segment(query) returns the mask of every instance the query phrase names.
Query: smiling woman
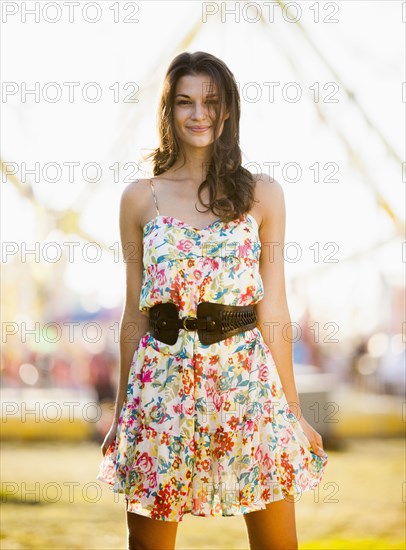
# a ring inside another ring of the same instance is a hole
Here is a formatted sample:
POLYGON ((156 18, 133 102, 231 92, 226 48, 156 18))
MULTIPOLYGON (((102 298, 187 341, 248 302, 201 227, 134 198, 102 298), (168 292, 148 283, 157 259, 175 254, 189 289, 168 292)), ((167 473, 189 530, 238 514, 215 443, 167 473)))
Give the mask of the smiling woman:
POLYGON ((198 52, 178 55, 168 69, 160 105, 160 145, 153 154, 154 178, 132 182, 124 191, 121 202, 120 223, 123 252, 127 262, 127 295, 120 336, 121 361, 115 420, 102 445, 103 458, 97 479, 109 483, 114 491, 125 494, 127 508, 128 548, 174 549, 177 527, 187 513, 203 517, 244 515, 251 548, 297 548, 294 499, 320 483, 327 461, 320 435, 298 414, 300 407, 293 377, 291 338, 286 338, 281 328, 275 329, 272 343, 265 338, 266 324, 290 325, 284 281, 283 256, 285 213, 282 187, 262 174, 257 178, 241 166, 241 152, 238 144, 239 100, 235 79, 223 62, 210 54, 198 52), (147 314, 149 325, 136 346, 126 339, 126 323, 136 323, 147 314), (264 242, 279 243, 272 262, 262 252, 264 242), (203 194, 210 218, 195 207, 203 194), (142 250, 142 263, 132 258, 134 244, 142 250))
MULTIPOLYGON (((204 113, 205 105, 213 105, 218 104, 218 93, 208 93, 202 96, 201 91, 207 86, 208 80, 208 75, 201 74, 193 76, 189 75, 184 76, 179 79, 179 89, 192 90, 190 93, 196 92, 196 98, 190 96, 186 93, 177 93, 175 96, 175 103, 174 116, 176 123, 176 127, 178 131, 178 138, 181 138, 181 131, 183 127, 187 130, 194 134, 208 134, 210 129, 212 128, 211 123, 207 123, 192 124, 190 121, 192 108, 202 112, 202 119, 205 118, 204 113)), ((212 120, 216 118, 216 114, 214 110, 209 107, 208 112, 209 116, 212 120)), ((227 113, 223 119, 227 119, 229 115, 227 113)), ((212 140, 212 131, 210 135, 212 140)))
MULTIPOLYGON (((169 169, 177 169, 177 175, 175 179, 179 182, 180 170, 186 166, 185 175, 189 175, 193 180, 201 182, 197 189, 197 197, 202 204, 224 221, 230 221, 252 209, 254 202, 254 176, 242 166, 242 159, 239 141, 240 99, 236 82, 233 74, 223 61, 202 51, 194 54, 182 54, 176 57, 169 66, 163 86, 159 109, 158 127, 161 144, 147 158, 153 158, 154 166, 154 175, 170 175, 169 169), (201 201, 201 194, 208 189, 208 203, 201 201), (191 152, 195 158, 192 162, 190 156, 191 152)), ((199 223, 189 222, 197 228, 199 223)), ((162 200, 167 203, 166 195, 162 200)), ((201 220, 208 219, 202 216, 201 220)))

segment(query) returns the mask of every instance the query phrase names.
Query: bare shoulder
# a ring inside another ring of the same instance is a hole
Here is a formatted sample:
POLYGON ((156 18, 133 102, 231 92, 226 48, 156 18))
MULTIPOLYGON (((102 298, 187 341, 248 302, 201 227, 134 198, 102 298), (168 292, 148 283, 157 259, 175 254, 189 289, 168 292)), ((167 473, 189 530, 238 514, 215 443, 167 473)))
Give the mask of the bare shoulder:
POLYGON ((259 202, 259 208, 261 215, 261 227, 270 225, 269 224, 285 213, 285 203, 283 187, 278 181, 265 173, 260 173, 256 179, 256 198, 259 202))
POLYGON ((137 179, 130 183, 123 189, 121 197, 121 207, 122 215, 126 218, 128 222, 135 224, 140 230, 143 226, 144 222, 144 213, 148 205, 150 190, 149 178, 143 178, 141 179, 137 179))
POLYGON ((256 189, 258 194, 257 198, 259 199, 261 203, 266 202, 271 199, 283 195, 283 189, 281 184, 277 180, 266 174, 262 173, 256 178, 256 189))
POLYGON ((122 196, 130 200, 136 197, 140 198, 140 195, 142 195, 146 192, 144 191, 149 189, 149 184, 150 178, 143 178, 141 179, 136 179, 130 183, 123 189, 122 196))

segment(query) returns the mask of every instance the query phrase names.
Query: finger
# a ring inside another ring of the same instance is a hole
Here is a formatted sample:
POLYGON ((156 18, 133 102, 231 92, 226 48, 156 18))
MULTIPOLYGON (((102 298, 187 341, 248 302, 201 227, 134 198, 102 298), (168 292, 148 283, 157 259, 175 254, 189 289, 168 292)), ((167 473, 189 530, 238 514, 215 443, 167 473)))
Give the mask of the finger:
POLYGON ((319 448, 319 454, 318 452, 319 456, 320 456, 324 458, 326 455, 327 454, 322 446, 320 447, 319 445, 318 450, 319 448))
POLYGON ((317 439, 316 437, 316 443, 319 448, 323 449, 323 443, 322 438, 320 435, 317 439))
POLYGON ((316 455, 321 458, 323 458, 324 454, 318 449, 314 451, 313 451, 315 455, 316 455))
POLYGON ((311 445, 312 451, 319 456, 322 456, 324 453, 323 449, 315 442, 314 441, 311 445))

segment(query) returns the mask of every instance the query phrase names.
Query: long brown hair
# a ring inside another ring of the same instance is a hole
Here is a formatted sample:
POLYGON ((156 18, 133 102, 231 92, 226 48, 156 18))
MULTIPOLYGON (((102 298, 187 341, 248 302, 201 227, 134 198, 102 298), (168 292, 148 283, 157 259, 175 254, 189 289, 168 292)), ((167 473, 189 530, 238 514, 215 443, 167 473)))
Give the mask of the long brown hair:
POLYGON ((209 204, 202 204, 226 222, 239 218, 251 209, 254 200, 254 177, 248 170, 241 166, 242 157, 239 142, 240 97, 234 76, 224 62, 213 55, 202 51, 192 53, 184 52, 175 57, 170 64, 164 80, 158 113, 159 146, 144 158, 153 158, 153 175, 158 176, 173 166, 179 155, 180 147, 174 128, 173 115, 174 96, 178 79, 185 75, 207 74, 216 84, 220 102, 213 105, 216 115, 214 126, 214 139, 211 158, 205 180, 199 185, 198 192, 199 201, 202 190, 207 186, 209 190, 209 204), (225 114, 224 105, 230 116, 225 120, 222 134, 218 137, 218 130, 220 123, 220 115, 225 114), (224 198, 218 198, 221 194, 224 198))

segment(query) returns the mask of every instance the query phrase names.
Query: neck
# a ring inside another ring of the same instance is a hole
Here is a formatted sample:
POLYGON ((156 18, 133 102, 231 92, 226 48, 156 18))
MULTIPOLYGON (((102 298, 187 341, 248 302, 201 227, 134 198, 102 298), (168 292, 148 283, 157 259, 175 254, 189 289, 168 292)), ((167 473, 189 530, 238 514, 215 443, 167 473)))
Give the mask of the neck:
POLYGON ((184 153, 180 153, 179 157, 169 171, 173 173, 178 179, 190 180, 199 184, 206 178, 210 161, 210 153, 207 148, 193 148, 193 150, 187 149, 184 153))

